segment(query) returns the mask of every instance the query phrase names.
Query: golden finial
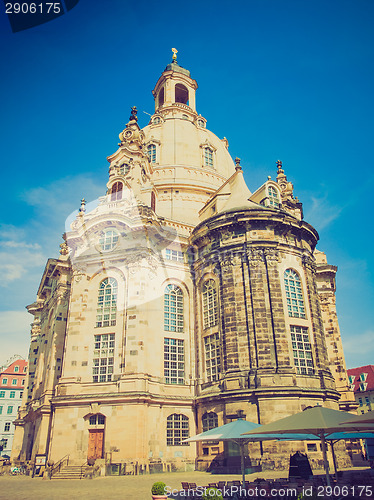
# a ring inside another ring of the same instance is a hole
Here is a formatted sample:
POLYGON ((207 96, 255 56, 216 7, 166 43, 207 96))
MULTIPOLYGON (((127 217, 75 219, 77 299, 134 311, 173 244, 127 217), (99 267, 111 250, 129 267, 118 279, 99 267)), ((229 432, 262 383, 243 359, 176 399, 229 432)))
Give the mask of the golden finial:
POLYGON ((178 53, 177 49, 173 48, 171 49, 173 53, 173 54, 172 58, 174 63, 177 63, 177 56, 176 54, 178 53))

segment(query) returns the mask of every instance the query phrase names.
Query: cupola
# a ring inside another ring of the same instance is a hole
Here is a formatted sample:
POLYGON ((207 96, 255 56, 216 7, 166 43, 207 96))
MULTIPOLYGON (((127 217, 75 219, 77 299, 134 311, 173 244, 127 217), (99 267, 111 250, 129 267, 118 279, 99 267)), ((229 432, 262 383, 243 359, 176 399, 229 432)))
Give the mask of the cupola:
POLYGON ((152 93, 155 99, 155 111, 157 112, 166 107, 173 106, 181 107, 186 106, 196 113, 195 91, 198 87, 197 82, 190 77, 190 72, 179 65, 177 61, 177 50, 172 48, 173 54, 173 58, 171 63, 167 65, 164 71, 160 77, 152 93))

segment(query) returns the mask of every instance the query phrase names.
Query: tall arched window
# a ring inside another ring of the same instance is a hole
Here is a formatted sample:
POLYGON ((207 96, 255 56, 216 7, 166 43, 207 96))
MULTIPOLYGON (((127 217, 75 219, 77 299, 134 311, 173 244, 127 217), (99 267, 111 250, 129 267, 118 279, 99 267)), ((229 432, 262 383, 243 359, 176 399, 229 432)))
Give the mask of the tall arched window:
POLYGON ((177 332, 183 332, 184 325, 183 310, 183 292, 177 285, 171 284, 166 287, 164 295, 164 330, 168 331, 177 332))
POLYGON ((278 208, 279 206, 279 199, 277 190, 272 186, 268 186, 268 190, 269 204, 270 206, 278 208))
POLYGON ((204 328, 208 328, 216 325, 218 321, 217 304, 217 292, 215 280, 211 279, 204 283, 203 288, 203 308, 204 328))
POLYGON ((216 413, 214 412, 208 412, 210 413, 205 413, 202 418, 203 433, 211 429, 218 427, 218 417, 216 413))
POLYGON ((154 144, 149 144, 147 148, 147 150, 148 158, 150 163, 156 163, 156 145, 154 144))
POLYGON ((171 414, 167 419, 167 446, 173 446, 186 445, 189 443, 183 443, 181 442, 189 437, 189 420, 187 416, 180 414, 171 414))
POLYGON ((206 167, 213 168, 213 149, 209 147, 205 147, 204 150, 204 166, 206 167))
POLYGON ((113 278, 105 278, 100 284, 98 294, 97 316, 96 319, 96 327, 116 326, 117 297, 117 281, 113 278))
POLYGON ((121 182, 117 182, 115 183, 114 183, 111 189, 111 201, 115 201, 123 199, 122 198, 123 185, 121 182))
POLYGON ((302 318, 306 318, 304 301, 302 291, 302 287, 300 278, 298 274, 295 270, 291 269, 287 269, 284 274, 284 278, 286 294, 287 303, 288 315, 292 317, 302 318))

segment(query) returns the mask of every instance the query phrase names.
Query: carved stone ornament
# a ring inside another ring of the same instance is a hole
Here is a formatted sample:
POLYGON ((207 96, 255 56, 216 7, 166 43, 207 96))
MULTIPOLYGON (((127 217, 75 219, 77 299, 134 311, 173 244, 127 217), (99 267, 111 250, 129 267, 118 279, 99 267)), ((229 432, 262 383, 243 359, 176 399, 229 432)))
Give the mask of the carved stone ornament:
POLYGON ((317 268, 316 264, 314 260, 311 256, 303 254, 302 259, 303 266, 314 274, 315 273, 317 268))
POLYGON ((85 274, 82 270, 78 269, 77 269, 73 271, 73 277, 75 281, 75 282, 79 283, 85 274))
POLYGON ((278 250, 271 248, 265 248, 264 251, 264 255, 268 264, 273 266, 276 265, 279 260, 279 254, 278 250))
POLYGON ((264 253, 262 248, 251 248, 247 249, 247 255, 249 262, 250 265, 257 266, 259 263, 264 262, 264 253))
POLYGON ((228 229, 223 229, 225 230, 220 231, 221 237, 223 241, 227 240, 227 239, 231 238, 232 234, 228 229))

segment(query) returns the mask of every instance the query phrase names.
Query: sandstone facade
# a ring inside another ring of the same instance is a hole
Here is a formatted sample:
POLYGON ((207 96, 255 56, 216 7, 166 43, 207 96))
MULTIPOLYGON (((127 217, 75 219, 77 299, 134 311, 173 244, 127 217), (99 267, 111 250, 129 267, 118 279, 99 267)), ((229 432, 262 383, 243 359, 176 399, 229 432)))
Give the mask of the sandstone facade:
MULTIPOLYGON (((195 97, 197 82, 174 60, 163 72, 154 89, 156 107, 148 125, 140 130, 135 109, 120 137, 119 149, 107 159, 110 164, 107 192, 88 213, 84 201, 61 246, 60 259, 49 259, 34 303, 27 308, 34 316, 31 337, 27 388, 16 424, 13 458, 29 460, 40 454, 55 462, 67 455, 78 464, 90 458, 113 463, 125 462, 142 468, 161 467, 184 468, 193 464, 205 469, 219 453, 235 454, 235 450, 215 442, 205 446, 185 445, 182 439, 241 416, 255 422, 266 423, 317 404, 333 408, 355 409, 357 405, 349 390, 335 307, 335 268, 328 265, 323 253, 316 250, 318 235, 315 229, 302 219, 302 205, 295 195, 279 161, 276 182, 269 179, 252 194, 245 184, 239 158, 232 162, 225 137, 222 141, 206 128, 206 119, 196 112, 195 97)), ((304 444, 253 444, 249 454, 265 461, 271 456, 282 462, 285 453, 304 444)))

